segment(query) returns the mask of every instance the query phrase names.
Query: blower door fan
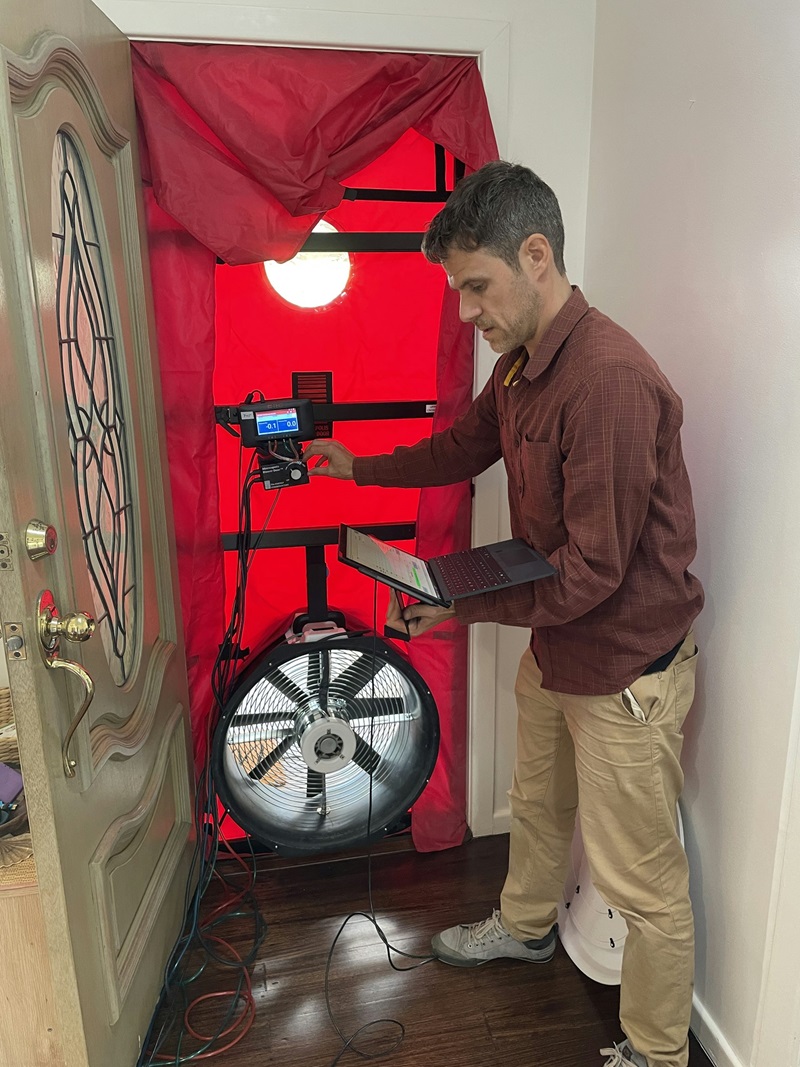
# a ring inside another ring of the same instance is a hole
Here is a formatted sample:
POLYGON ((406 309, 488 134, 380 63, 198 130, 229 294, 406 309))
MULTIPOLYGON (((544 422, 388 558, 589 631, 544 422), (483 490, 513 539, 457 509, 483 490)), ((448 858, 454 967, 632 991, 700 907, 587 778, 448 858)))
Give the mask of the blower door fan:
POLYGON ((213 740, 212 768, 219 798, 249 836, 284 855, 308 855, 351 847, 380 839, 417 799, 432 773, 438 751, 439 731, 438 716, 433 697, 419 674, 390 645, 370 637, 346 637, 302 644, 281 644, 264 653, 248 668, 224 710, 213 740))

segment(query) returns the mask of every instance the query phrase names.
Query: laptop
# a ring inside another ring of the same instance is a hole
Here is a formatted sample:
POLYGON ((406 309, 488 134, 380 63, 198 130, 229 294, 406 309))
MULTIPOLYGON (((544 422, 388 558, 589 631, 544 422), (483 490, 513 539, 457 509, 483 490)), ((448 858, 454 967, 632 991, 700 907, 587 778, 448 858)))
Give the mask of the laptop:
POLYGON ((453 600, 530 582, 555 574, 557 570, 521 539, 517 538, 477 548, 434 557, 426 561, 350 526, 340 525, 339 559, 365 574, 425 603, 448 606, 453 600))

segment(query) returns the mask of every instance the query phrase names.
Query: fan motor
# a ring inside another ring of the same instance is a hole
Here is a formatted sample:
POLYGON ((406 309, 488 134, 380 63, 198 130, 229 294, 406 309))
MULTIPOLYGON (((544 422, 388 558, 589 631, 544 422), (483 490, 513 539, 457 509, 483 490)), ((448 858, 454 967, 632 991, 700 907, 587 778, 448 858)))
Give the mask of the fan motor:
POLYGON ((346 720, 317 709, 302 716, 296 727, 298 742, 302 756, 309 768, 323 774, 342 769, 354 756, 357 745, 355 733, 346 720))

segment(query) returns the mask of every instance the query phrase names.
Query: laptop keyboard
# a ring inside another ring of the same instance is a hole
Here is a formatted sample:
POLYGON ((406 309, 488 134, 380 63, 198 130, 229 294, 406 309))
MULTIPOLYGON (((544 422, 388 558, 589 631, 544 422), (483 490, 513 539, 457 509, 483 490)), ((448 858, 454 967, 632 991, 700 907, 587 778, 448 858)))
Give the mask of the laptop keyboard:
POLYGON ((439 557, 433 557, 432 562, 436 562, 452 595, 461 595, 506 584, 510 581, 509 577, 487 549, 480 548, 454 553, 439 557))

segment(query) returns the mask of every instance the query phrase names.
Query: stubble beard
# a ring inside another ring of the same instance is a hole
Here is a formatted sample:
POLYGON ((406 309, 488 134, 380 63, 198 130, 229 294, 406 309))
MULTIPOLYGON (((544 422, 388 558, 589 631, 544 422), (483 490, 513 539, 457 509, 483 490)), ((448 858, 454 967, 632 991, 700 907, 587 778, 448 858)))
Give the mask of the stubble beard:
POLYGON ((542 296, 536 291, 524 277, 519 283, 517 296, 518 312, 506 328, 493 327, 491 335, 487 339, 492 349, 499 354, 509 352, 526 344, 536 335, 541 315, 542 296))

